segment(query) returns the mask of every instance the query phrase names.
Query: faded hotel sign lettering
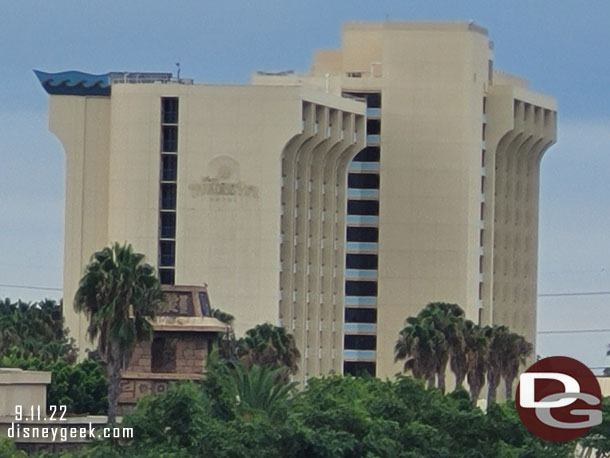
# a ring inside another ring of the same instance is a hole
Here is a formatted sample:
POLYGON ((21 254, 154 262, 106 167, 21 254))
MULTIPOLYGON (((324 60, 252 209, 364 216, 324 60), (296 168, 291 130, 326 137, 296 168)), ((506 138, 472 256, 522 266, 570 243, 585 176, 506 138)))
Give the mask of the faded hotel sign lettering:
POLYGON ((257 198, 259 197, 259 189, 257 186, 249 185, 241 181, 239 181, 234 183, 222 181, 217 178, 212 178, 208 176, 202 178, 200 182, 191 184, 187 186, 193 197, 206 196, 204 195, 215 196, 239 196, 257 198))

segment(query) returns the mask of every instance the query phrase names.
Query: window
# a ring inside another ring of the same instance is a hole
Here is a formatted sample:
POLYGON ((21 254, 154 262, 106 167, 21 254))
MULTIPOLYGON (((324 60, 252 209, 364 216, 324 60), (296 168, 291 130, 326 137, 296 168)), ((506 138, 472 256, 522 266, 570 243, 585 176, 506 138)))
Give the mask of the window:
POLYGON ((175 266, 175 241, 160 241, 159 248, 160 253, 159 258, 159 264, 162 266, 175 266))
POLYGON ((351 173, 348 173, 348 188, 373 189, 379 189, 379 182, 380 182, 378 174, 351 173))
POLYGON ((369 308, 351 308, 347 307, 349 308, 345 308, 345 323, 376 323, 377 319, 377 309, 369 308))
POLYGON ((367 146, 356 155, 353 160, 363 162, 378 162, 380 158, 380 147, 376 146, 367 146))
POLYGON ((163 154, 161 162, 161 181, 176 181, 177 175, 177 155, 163 154))
POLYGON ((363 350, 376 350, 376 335, 344 335, 344 349, 363 350))
POLYGON ((176 184, 167 184, 163 183, 161 186, 161 209, 176 209, 176 184))
POLYGON ((161 99, 161 105, 162 115, 161 119, 162 124, 178 124, 178 98, 174 97, 165 97, 161 99))
POLYGON ((207 294, 208 293, 202 292, 198 293, 202 316, 211 316, 211 309, 207 294))
POLYGON ((381 124, 379 119, 368 119, 367 122, 367 135, 379 135, 380 133, 380 126, 381 124))
POLYGON ((379 215, 379 201, 357 200, 349 200, 347 204, 347 213, 350 215, 379 215))
POLYGON ((366 99, 368 109, 369 108, 381 108, 381 92, 344 92, 343 95, 349 97, 353 97, 362 98, 366 99))
POLYGON ((168 238, 172 239, 175 238, 176 220, 176 216, 175 212, 160 212, 160 238, 168 238))
POLYGON ((153 340, 151 347, 151 371, 154 373, 172 373, 176 372, 176 352, 177 342, 175 338, 156 337, 153 340))
POLYGON ((163 125, 161 131, 162 129, 162 139, 161 144, 162 148, 162 152, 177 152, 178 142, 178 126, 171 126, 163 125))
POLYGON ((367 102, 367 107, 370 108, 381 108, 381 93, 377 92, 373 92, 375 93, 366 93, 365 95, 367 102))
POLYGON ((347 241, 364 242, 378 242, 378 228, 372 227, 347 227, 347 241))
POLYGON ((345 286, 345 296, 377 296, 377 282, 373 281, 346 281, 345 286))
POLYGON ((374 362, 353 361, 345 361, 343 370, 344 374, 349 374, 354 376, 358 376, 369 375, 375 378, 376 374, 376 368, 374 362))
POLYGON ((175 282, 175 272, 173 268, 160 268, 159 271, 159 275, 160 283, 164 285, 173 285, 175 282))
POLYGON ((161 97, 161 124, 160 129, 161 135, 160 186, 159 197, 160 215, 159 220, 158 271, 161 284, 173 285, 175 281, 175 240, 176 230, 177 184, 177 154, 164 154, 165 153, 178 153, 178 107, 179 99, 175 97, 161 97))
POLYGON ((346 268, 357 269, 377 269, 378 265, 378 256, 374 254, 346 254, 346 268))

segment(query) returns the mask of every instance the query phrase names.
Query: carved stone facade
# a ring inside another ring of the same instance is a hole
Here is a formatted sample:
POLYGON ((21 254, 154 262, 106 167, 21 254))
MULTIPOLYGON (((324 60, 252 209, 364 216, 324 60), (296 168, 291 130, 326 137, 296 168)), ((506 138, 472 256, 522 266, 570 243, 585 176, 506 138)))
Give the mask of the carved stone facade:
POLYGON ((121 374, 121 392, 119 398, 121 411, 131 408, 142 396, 165 393, 172 381, 201 379, 204 375, 207 356, 212 347, 214 340, 219 333, 227 331, 227 326, 211 316, 206 287, 180 286, 166 287, 167 304, 158 315, 153 324, 153 336, 151 341, 139 342, 132 352, 126 367, 121 374))

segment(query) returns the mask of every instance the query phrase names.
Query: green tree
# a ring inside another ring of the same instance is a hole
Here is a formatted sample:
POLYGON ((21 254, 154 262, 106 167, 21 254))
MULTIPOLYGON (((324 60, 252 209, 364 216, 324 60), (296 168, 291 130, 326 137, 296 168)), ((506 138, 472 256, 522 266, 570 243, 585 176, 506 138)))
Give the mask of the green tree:
POLYGON ((211 315, 228 326, 226 332, 221 333, 217 336, 216 343, 218 350, 218 356, 226 362, 233 361, 236 359, 237 346, 237 342, 233 328, 234 320, 235 320, 234 316, 219 309, 212 308, 211 315))
POLYGON ((88 358, 79 363, 71 364, 60 358, 54 361, 47 361, 34 357, 23 358, 19 353, 9 353, 4 355, 0 361, 0 367, 17 367, 25 370, 51 371, 51 382, 47 388, 47 405, 65 405, 70 414, 87 414, 100 415, 107 411, 107 397, 108 385, 102 368, 98 362, 93 359, 88 358))
MULTIPOLYGON (((198 388, 194 383, 173 384, 166 394, 148 397, 140 401, 135 412, 124 417, 124 426, 133 427, 135 440, 118 442, 110 440, 89 446, 79 457, 171 457, 204 456, 208 458, 411 458, 427 457, 460 458, 514 457, 567 458, 573 456, 575 443, 554 443, 541 440, 528 432, 519 419, 513 403, 491 404, 487 414, 471 404, 468 393, 461 389, 444 396, 438 389, 426 390, 422 381, 401 375, 392 380, 346 376, 330 376, 309 379, 306 387, 291 398, 289 409, 278 408, 285 413, 278 418, 257 408, 242 411, 237 397, 233 397, 234 415, 219 417, 210 404, 215 392, 210 392, 205 384, 198 388)), ((230 379, 235 375, 226 370, 219 377, 230 379)), ((268 387, 282 385, 281 381, 274 380, 277 385, 269 383, 268 387)), ((270 383, 275 377, 266 377, 270 383)))
POLYGON ((120 370, 127 360, 132 349, 138 341, 151 339, 152 327, 150 321, 163 302, 163 294, 153 268, 144 262, 144 255, 134 252, 131 245, 116 243, 93 254, 75 295, 74 304, 76 311, 86 313, 89 320, 88 334, 92 342, 97 338, 97 350, 101 360, 104 364, 108 381, 108 422, 115 422, 120 383, 120 370))
POLYGON ((279 376, 283 368, 273 369, 269 366, 262 366, 254 364, 248 370, 240 364, 236 364, 228 370, 229 376, 224 379, 229 391, 236 401, 235 407, 237 415, 250 416, 257 412, 264 412, 271 420, 282 416, 286 402, 296 386, 296 382, 284 383, 279 376))
POLYGON ((427 381, 429 387, 434 386, 434 381, 436 365, 436 353, 435 342, 433 338, 433 330, 428 327, 426 323, 419 319, 419 317, 408 317, 406 320, 406 325, 399 333, 399 337, 395 346, 395 361, 404 360, 403 370, 406 372, 411 372, 413 376, 427 381))
POLYGON ((280 375, 287 382, 288 376, 297 372, 300 353, 297 347, 293 336, 282 327, 275 326, 269 323, 265 323, 256 326, 246 332, 245 336, 238 341, 237 346, 237 355, 240 361, 247 369, 255 365, 264 365, 273 368, 282 368, 280 375))
POLYGON ((527 358, 533 353, 533 345, 522 336, 515 333, 510 333, 507 337, 507 349, 503 356, 504 361, 503 361, 501 373, 505 384, 505 393, 506 399, 512 399, 512 389, 514 382, 518 375, 521 367, 525 365, 527 358))
POLYGON ((488 347, 491 328, 479 326, 470 320, 466 320, 463 329, 466 353, 467 381, 469 386, 471 402, 476 405, 485 381, 487 367, 488 347))
POLYGON ((407 325, 399 334, 399 338, 395 348, 395 360, 408 358, 405 363, 405 367, 411 370, 414 374, 418 373, 430 380, 430 371, 433 367, 438 387, 443 393, 445 389, 445 377, 447 364, 451 359, 451 365, 456 377, 456 387, 460 387, 466 375, 466 366, 464 342, 462 330, 464 319, 464 311, 456 304, 436 302, 427 304, 420 312, 415 319, 407 320, 407 325))
POLYGON ((429 323, 429 326, 435 330, 434 334, 437 341, 437 353, 439 351, 437 363, 437 383, 439 388, 443 393, 445 390, 445 376, 447 361, 450 361, 450 366, 456 377, 456 388, 461 387, 466 375, 466 369, 465 352, 463 334, 464 312, 457 304, 437 302, 428 304, 420 313, 418 316, 429 323))
POLYGON ((46 361, 54 361, 60 358, 70 363, 75 361, 77 351, 73 339, 68 338, 68 332, 65 328, 61 310, 61 305, 52 300, 46 299, 40 302, 30 303, 19 301, 13 303, 7 298, 0 303, 0 356, 9 353, 23 358, 36 357, 46 361))
POLYGON ((487 378, 488 390, 487 399, 488 405, 496 400, 497 389, 501 380, 503 370, 503 366, 506 362, 505 354, 510 351, 511 340, 510 335, 510 330, 505 326, 494 325, 489 332, 489 340, 487 358, 487 378))

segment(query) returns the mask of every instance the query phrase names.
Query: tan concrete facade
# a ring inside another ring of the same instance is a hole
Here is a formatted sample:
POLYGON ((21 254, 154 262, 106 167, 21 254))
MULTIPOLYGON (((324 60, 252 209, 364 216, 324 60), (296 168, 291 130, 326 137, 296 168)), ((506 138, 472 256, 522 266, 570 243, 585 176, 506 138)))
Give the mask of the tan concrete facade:
MULTIPOLYGON (((292 190, 298 186, 296 175, 282 178, 282 155, 315 154, 325 165, 335 214, 328 211, 327 230, 341 238, 340 226, 344 213, 344 205, 338 204, 337 189, 344 189, 345 170, 350 157, 364 144, 364 104, 306 88, 249 86, 209 86, 170 82, 165 84, 114 83, 111 97, 50 95, 50 129, 60 138, 66 151, 66 212, 64 292, 66 322, 81 348, 87 348, 86 318, 71 311, 71 299, 92 253, 113 241, 128 241, 154 265, 159 257, 160 170, 161 98, 170 97, 179 99, 179 119, 175 246, 175 284, 197 284, 205 280, 210 286, 215 306, 236 316, 236 330, 238 334, 262 322, 279 323, 279 312, 282 226, 323 219, 320 211, 282 216, 293 197, 283 192, 282 183, 294 179, 292 190)), ((290 247, 311 246, 311 238, 301 236, 298 241, 290 239, 290 247)), ((310 188, 304 180, 297 197, 302 200, 310 188)), ((344 242, 327 244, 327 250, 343 250, 344 242)), ((300 263, 298 268, 304 278, 308 269, 300 263)), ((304 321, 301 312, 295 312, 294 319, 304 321)), ((312 192, 313 199, 320 199, 321 193, 312 192)))
POLYGON ((345 364, 368 364, 378 376, 390 376, 401 368, 393 363, 393 348, 404 319, 432 301, 458 302, 474 322, 505 324, 535 343, 538 195, 539 164, 544 151, 555 141, 556 107, 554 99, 529 90, 525 81, 493 70, 492 46, 485 29, 469 23, 383 23, 373 24, 351 23, 344 27, 341 49, 317 51, 309 74, 255 74, 252 86, 213 86, 173 83, 113 83, 110 97, 51 95, 50 126, 66 149, 66 225, 64 267, 64 295, 67 324, 85 348, 85 320, 72 312, 70 301, 90 254, 112 241, 129 241, 153 263, 160 259, 160 137, 164 123, 160 106, 162 98, 177 98, 179 103, 175 221, 173 280, 178 284, 209 284, 215 306, 235 315, 238 334, 260 322, 282 323, 295 337, 302 356, 301 378, 346 370, 345 364), (379 157, 363 160, 356 155, 365 148, 379 157), (371 264, 349 267, 354 258, 371 264), (371 213, 350 213, 352 208, 366 208, 371 213), (379 94, 376 107, 368 96, 379 94))
MULTIPOLYGON (((529 90, 524 80, 493 70, 492 45, 484 28, 468 23, 384 23, 375 24, 349 23, 343 29, 341 50, 316 51, 310 74, 282 76, 253 75, 254 84, 295 84, 315 87, 336 94, 381 93, 380 109, 368 110, 368 116, 381 118, 380 135, 369 139, 368 145, 379 147, 378 240, 377 296, 366 305, 377 309, 376 342, 376 352, 356 352, 362 361, 376 360, 376 375, 391 375, 401 369, 393 361, 393 345, 406 317, 417 313, 427 302, 442 301, 459 303, 465 310, 467 317, 483 324, 505 324, 535 344, 536 320, 538 185, 540 158, 556 138, 556 104, 552 98, 529 90)), ((346 327, 346 333, 361 334, 366 331, 346 327)))

